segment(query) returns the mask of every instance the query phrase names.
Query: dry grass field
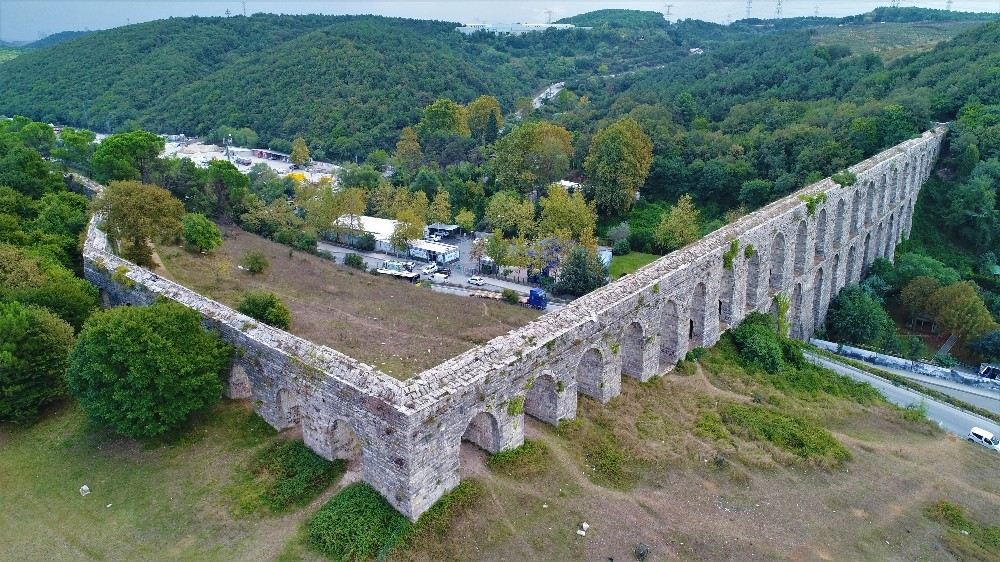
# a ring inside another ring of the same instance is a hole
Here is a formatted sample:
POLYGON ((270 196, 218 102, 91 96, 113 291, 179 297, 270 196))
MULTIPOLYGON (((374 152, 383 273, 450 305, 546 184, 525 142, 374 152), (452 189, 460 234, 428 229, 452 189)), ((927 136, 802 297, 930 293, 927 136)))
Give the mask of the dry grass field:
POLYGON ((837 45, 849 47, 855 54, 867 51, 875 53, 887 63, 905 55, 929 50, 940 42, 946 40, 985 22, 937 22, 903 23, 888 22, 865 25, 855 25, 840 27, 828 26, 819 28, 814 37, 815 43, 823 45, 837 45))
POLYGON ((323 344, 376 367, 399 378, 409 377, 539 317, 537 311, 500 302, 486 301, 439 293, 401 281, 358 271, 300 251, 292 251, 287 247, 234 227, 224 228, 224 244, 208 256, 190 252, 176 246, 158 246, 158 256, 163 265, 157 272, 234 308, 247 290, 267 290, 276 293, 292 312, 291 332, 316 343, 323 344), (249 250, 263 251, 271 265, 264 273, 254 276, 237 268, 249 250))

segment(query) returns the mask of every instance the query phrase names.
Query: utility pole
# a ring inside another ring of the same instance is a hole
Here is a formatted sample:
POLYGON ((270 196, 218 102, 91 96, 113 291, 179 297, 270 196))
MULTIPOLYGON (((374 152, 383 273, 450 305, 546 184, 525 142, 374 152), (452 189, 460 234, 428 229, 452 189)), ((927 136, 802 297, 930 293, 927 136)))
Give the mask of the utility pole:
POLYGON ((671 21, 672 11, 673 4, 668 3, 665 5, 666 9, 665 19, 669 22, 671 21))
POLYGON ((890 7, 895 8, 899 8, 900 6, 900 0, 892 0, 890 4, 890 7))
POLYGON ((775 18, 779 20, 782 16, 782 0, 777 0, 776 5, 775 18))
POLYGON ((814 7, 814 18, 818 18, 819 16, 819 7, 820 6, 816 5, 814 7))
POLYGON ((243 15, 245 18, 247 14, 246 9, 246 0, 242 0, 242 9, 243 15))
POLYGON ((751 16, 752 0, 746 0, 746 17, 748 20, 751 16))
POLYGON ((553 13, 551 9, 546 9, 545 12, 547 16, 546 24, 551 24, 552 22, 552 13, 553 13))
POLYGON ((952 9, 952 0, 947 0, 946 5, 946 9, 947 11, 951 11, 952 9))

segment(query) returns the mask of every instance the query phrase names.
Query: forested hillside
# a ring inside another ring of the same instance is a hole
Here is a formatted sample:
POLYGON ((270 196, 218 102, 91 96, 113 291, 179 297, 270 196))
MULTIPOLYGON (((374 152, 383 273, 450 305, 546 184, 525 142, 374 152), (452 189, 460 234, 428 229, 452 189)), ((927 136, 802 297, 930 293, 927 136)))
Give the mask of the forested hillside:
POLYGON ((422 107, 442 96, 466 102, 481 94, 494 95, 510 111, 516 100, 555 80, 583 72, 624 70, 633 64, 670 59, 680 52, 666 34, 644 37, 642 43, 616 32, 552 32, 507 40, 489 36, 467 38, 453 31, 457 24, 376 17, 292 16, 259 15, 227 18, 175 18, 103 31, 27 54, 4 68, 5 78, 0 85, 0 114, 25 114, 41 120, 62 122, 108 132, 139 126, 152 130, 204 134, 221 125, 254 129, 265 143, 272 139, 290 140, 300 135, 327 156, 352 159, 378 147, 389 148, 402 127, 418 118, 422 107))

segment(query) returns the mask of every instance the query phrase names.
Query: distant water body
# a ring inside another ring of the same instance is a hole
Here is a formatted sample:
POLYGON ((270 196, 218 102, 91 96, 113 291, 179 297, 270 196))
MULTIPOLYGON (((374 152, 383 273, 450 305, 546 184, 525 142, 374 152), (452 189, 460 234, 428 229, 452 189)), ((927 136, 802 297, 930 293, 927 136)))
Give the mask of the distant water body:
MULTIPOLYGON (((443 0, 435 2, 420 0, 370 1, 327 0, 277 0, 217 1, 152 0, 138 1, 94 0, 0 0, 0 39, 11 41, 30 41, 52 33, 69 30, 102 29, 168 17, 199 16, 223 16, 228 10, 231 15, 241 14, 245 6, 248 14, 260 12, 294 14, 314 13, 331 14, 374 14, 422 19, 433 19, 469 23, 538 23, 605 8, 627 8, 665 13, 667 3, 671 4, 671 20, 689 18, 725 23, 744 18, 747 14, 747 0, 672 0, 650 1, 610 0, 543 0, 523 1, 443 0)), ((839 17, 867 12, 880 5, 888 5, 890 0, 782 0, 782 17, 813 16, 839 17)), ((951 9, 961 11, 1000 12, 1000 0, 953 0, 951 9)), ((749 15, 756 18, 771 18, 776 16, 777 0, 752 0, 749 15)), ((904 6, 945 9, 948 0, 902 0, 904 6)))

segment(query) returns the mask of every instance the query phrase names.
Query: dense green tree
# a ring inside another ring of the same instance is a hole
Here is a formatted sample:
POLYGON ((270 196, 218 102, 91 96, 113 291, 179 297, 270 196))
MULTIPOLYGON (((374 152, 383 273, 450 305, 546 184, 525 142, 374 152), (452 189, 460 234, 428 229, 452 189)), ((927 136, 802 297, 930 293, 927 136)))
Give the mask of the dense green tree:
POLYGON ((533 204, 529 201, 522 199, 518 194, 511 191, 501 191, 491 197, 485 211, 484 218, 494 230, 498 230, 508 237, 517 235, 525 238, 529 237, 535 228, 535 209, 533 204))
POLYGON ((29 422, 38 416, 40 408, 62 396, 65 391, 63 377, 69 353, 73 343, 73 330, 67 323, 43 308, 28 306, 15 302, 0 302, 0 422, 29 422))
POLYGON ((479 96, 466 106, 468 126, 472 137, 482 144, 490 144, 496 140, 498 132, 503 126, 503 119, 499 101, 494 96, 479 96))
POLYGON ((975 339, 989 331, 996 329, 997 325, 978 293, 977 286, 972 281, 963 281, 939 289, 932 294, 927 303, 927 308, 933 315, 937 323, 942 329, 964 341, 975 339))
POLYGON ((594 245, 597 217, 593 204, 588 204, 579 190, 570 195, 565 188, 558 184, 551 184, 547 191, 547 195, 540 199, 539 204, 541 210, 538 225, 538 236, 557 235, 563 235, 586 245, 594 245))
POLYGON ((605 284, 608 273, 594 251, 581 247, 577 247, 570 252, 568 257, 559 270, 559 277, 554 289, 556 293, 574 296, 581 296, 605 284))
POLYGON ((345 188, 359 187, 366 189, 371 189, 377 187, 384 179, 381 173, 374 168, 368 165, 362 166, 348 166, 339 177, 339 185, 345 188))
POLYGON ((909 315, 912 318, 920 315, 931 314, 930 305, 930 298, 941 286, 940 282, 936 279, 931 277, 916 277, 904 286, 900 292, 900 303, 909 315))
POLYGON ((951 285, 961 280, 958 272, 933 258, 922 254, 907 252, 897 257, 893 272, 886 276, 886 281, 896 289, 900 290, 913 280, 919 277, 930 277, 935 279, 942 285, 951 285))
POLYGON ((123 256, 140 265, 152 265, 152 253, 147 242, 151 240, 155 241, 179 235, 181 231, 181 220, 184 213, 183 205, 166 190, 162 188, 133 181, 114 181, 104 190, 96 202, 96 210, 104 215, 106 230, 112 238, 121 243, 123 256))
POLYGON ((37 122, 31 122, 24 126, 18 133, 23 143, 28 147, 42 155, 47 156, 51 155, 53 147, 55 146, 56 140, 55 134, 52 127, 48 124, 37 122))
POLYGON ((36 198, 41 197, 45 192, 57 191, 63 188, 61 178, 57 175, 51 173, 47 164, 37 152, 25 146, 20 140, 9 135, 0 135, 0 186, 9 186, 29 197, 36 198))
POLYGON ((252 166, 248 174, 248 188, 249 192, 259 197, 265 204, 291 195, 293 190, 291 178, 284 178, 280 176, 269 166, 263 163, 259 163, 252 166))
POLYGON ((288 329, 291 323, 291 313, 281 300, 273 293, 262 291, 253 291, 245 294, 237 307, 238 311, 264 323, 282 329, 288 329))
POLYGON ((442 190, 437 192, 430 206, 427 220, 432 223, 451 224, 452 214, 449 195, 447 191, 442 190))
POLYGON ((92 162, 93 173, 98 181, 105 182, 116 180, 138 180, 146 184, 150 181, 153 164, 164 148, 165 140, 157 135, 146 131, 138 130, 122 133, 114 134, 104 138, 94 151, 92 162))
POLYGON ((594 184, 596 191, 595 198, 598 210, 604 216, 619 216, 626 213, 631 207, 639 189, 646 181, 652 162, 652 142, 635 119, 626 117, 599 131, 592 139, 589 152, 584 164, 590 182, 594 184))
POLYGON ((985 358, 996 361, 1000 361, 1000 330, 996 329, 984 334, 974 341, 969 344, 969 349, 985 358))
POLYGON ((224 160, 213 160, 209 164, 206 182, 206 187, 210 196, 214 200, 215 206, 212 213, 216 217, 228 219, 234 219, 244 212, 244 200, 249 191, 249 178, 231 163, 224 160))
POLYGON ((556 124, 545 122, 527 122, 516 127, 497 141, 494 146, 495 156, 491 164, 496 184, 502 189, 512 189, 524 194, 563 178, 569 169, 573 153, 570 133, 564 128, 556 124))
POLYGON ((250 250, 245 253, 242 259, 241 265, 252 275, 257 275, 263 273, 270 265, 266 255, 262 252, 255 250, 250 250))
POLYGON ((440 98, 423 109, 423 115, 417 128, 421 136, 436 132, 443 132, 468 137, 470 133, 468 121, 465 108, 450 99, 440 98))
POLYGON ((219 228, 211 221, 203 215, 195 213, 186 213, 182 219, 183 239, 188 248, 197 250, 203 252, 207 252, 213 250, 222 244, 222 237, 219 228))
POLYGON ((849 344, 881 348, 894 340, 895 325, 883 307, 873 298, 855 285, 850 285, 843 288, 837 296, 831 301, 826 320, 827 336, 832 340, 849 344))
POLYGON ((475 214, 467 209, 462 209, 455 215, 455 223, 464 231, 468 233, 473 232, 476 226, 475 221, 476 219, 475 214))
POLYGON ((395 150, 395 156, 401 167, 411 170, 415 170, 419 166, 423 159, 423 152, 416 131, 411 127, 404 127, 401 132, 395 150))
POLYGON ((222 375, 229 364, 231 352, 217 337, 203 329, 199 313, 177 303, 162 301, 147 307, 119 307, 95 314, 84 327, 69 358, 66 380, 70 392, 80 403, 91 419, 129 437, 147 439, 180 427, 191 413, 212 405, 221 398, 223 389, 222 375))

